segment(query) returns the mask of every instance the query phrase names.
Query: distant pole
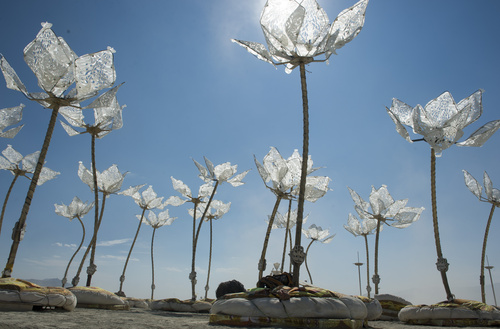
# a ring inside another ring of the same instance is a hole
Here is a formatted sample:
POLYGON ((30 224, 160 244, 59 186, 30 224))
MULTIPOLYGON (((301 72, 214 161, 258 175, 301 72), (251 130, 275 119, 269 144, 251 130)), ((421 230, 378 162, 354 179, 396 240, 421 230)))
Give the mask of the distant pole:
POLYGON ((357 253, 358 261, 359 262, 354 263, 358 268, 359 287, 360 292, 360 296, 362 296, 361 282, 360 267, 364 264, 360 262, 359 261, 359 252, 357 253))
POLYGON ((485 266, 486 270, 487 268, 489 273, 490 278, 490 282, 491 282, 492 289, 495 305, 496 306, 497 306, 497 302, 494 287, 491 273, 491 269, 495 268, 494 267, 489 265, 489 261, 487 256, 486 255, 488 266, 485 266))

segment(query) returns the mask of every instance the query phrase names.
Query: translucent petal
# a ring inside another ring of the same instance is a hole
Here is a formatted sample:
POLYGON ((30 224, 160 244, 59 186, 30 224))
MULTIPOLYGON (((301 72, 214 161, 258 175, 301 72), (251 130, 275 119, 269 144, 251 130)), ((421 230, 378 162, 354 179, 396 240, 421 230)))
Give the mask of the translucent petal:
POLYGON ((291 32, 295 29, 291 25, 301 23, 294 23, 301 20, 300 16, 296 11, 298 10, 302 12, 302 16, 305 15, 305 11, 296 1, 282 0, 268 0, 262 12, 260 22, 262 28, 270 51, 273 56, 275 53, 279 55, 285 54, 291 56, 295 50, 295 44, 294 42, 287 33, 287 25, 289 26, 289 30, 293 37, 298 37, 291 32), (291 15, 294 22, 289 22, 291 15))
POLYGON ((344 225, 344 228, 349 232, 355 236, 357 236, 361 235, 361 226, 358 219, 353 215, 350 213, 349 212, 347 225, 344 225))
POLYGON ((465 183, 469 190, 479 199, 481 199, 482 189, 482 187, 474 177, 469 173, 465 170, 463 170, 465 183))
POLYGON ((36 165, 37 165, 39 157, 40 151, 36 151, 36 152, 30 154, 24 157, 21 162, 22 162, 22 169, 27 172, 32 173, 34 173, 36 165))
MULTIPOLYGON (((205 156, 204 159, 210 178, 214 179, 216 175, 215 176, 214 170, 214 166, 212 162, 208 159, 205 156)), ((221 170, 220 168, 219 170, 221 170)))
POLYGON ((398 213, 394 219, 396 221, 392 223, 391 224, 392 227, 401 228, 405 228, 407 227, 419 219, 421 214, 424 209, 423 207, 419 208, 410 207, 406 207, 399 212, 398 213))
POLYGON ((24 60, 34 73, 38 79, 38 84, 45 92, 59 92, 55 96, 60 96, 62 89, 63 91, 71 85, 73 81, 67 81, 61 78, 65 77, 73 64, 73 58, 68 57, 67 44, 62 44, 60 40, 51 29, 51 24, 43 24, 42 28, 34 40, 24 48, 24 60), (53 89, 58 85, 56 90, 53 89), (65 84, 66 88, 62 85, 65 84))
POLYGON ((207 183, 204 184, 199 187, 198 196, 198 198, 202 199, 208 197, 213 193, 214 187, 211 180, 211 182, 207 183))
POLYGON ((17 74, 4 57, 0 53, 0 67, 6 81, 6 86, 10 89, 19 91, 29 98, 29 94, 25 86, 20 79, 17 74))
POLYGON ((355 191, 348 187, 347 187, 354 202, 356 206, 357 206, 366 211, 369 209, 369 203, 363 200, 355 191))
POLYGON ((179 206, 187 202, 187 200, 185 199, 183 199, 177 196, 171 196, 166 200, 165 205, 179 206))
POLYGON ((120 195, 130 196, 132 197, 136 195, 140 189, 146 185, 147 184, 140 184, 142 185, 131 186, 127 189, 123 191, 118 193, 120 195))
POLYGON ((410 137, 405 127, 404 127, 399 119, 399 117, 392 112, 392 111, 387 108, 386 107, 387 112, 393 121, 395 123, 397 132, 405 139, 409 142, 411 143, 413 142, 410 137))
POLYGON ((263 44, 255 42, 244 41, 242 40, 231 39, 231 41, 243 47, 250 53, 259 59, 275 66, 270 53, 269 52, 265 47, 263 44))
POLYGON ((486 196, 489 201, 493 200, 493 189, 492 182, 489 176, 485 171, 483 177, 483 182, 486 196))
POLYGON ((46 167, 43 167, 40 174, 39 178, 37 182, 37 185, 40 186, 46 182, 54 178, 61 173, 59 172, 57 172, 50 169, 46 167))
POLYGON ((212 174, 212 177, 219 181, 219 183, 224 182, 226 181, 236 173, 237 169, 237 165, 233 165, 233 166, 228 162, 218 165, 214 168, 213 169, 213 163, 209 166, 207 162, 207 167, 212 174))
POLYGON ((409 105, 395 98, 393 98, 393 99, 390 110, 388 108, 387 111, 389 111, 397 118, 400 123, 411 127, 413 123, 412 116, 413 112, 413 108, 409 105))
POLYGON ((395 217, 406 205, 408 201, 408 199, 404 199, 402 200, 398 200, 391 204, 382 214, 383 217, 387 219, 391 219, 395 217))
POLYGON ((75 75, 77 92, 78 98, 82 98, 97 94, 97 92, 103 89, 111 87, 114 83, 116 78, 116 74, 113 62, 113 51, 109 49, 98 52, 81 56, 75 62, 75 75))
POLYGON ((59 108, 59 112, 65 119, 69 124, 75 127, 77 127, 84 128, 85 126, 84 118, 82 110, 73 107, 67 106, 59 108))
POLYGON ((85 167, 81 161, 79 163, 78 174, 79 178, 86 184, 87 184, 92 191, 94 190, 94 186, 93 177, 92 173, 85 167))
POLYGON ((322 45, 324 45, 324 39, 327 38, 330 26, 328 17, 326 13, 318 4, 315 0, 305 0, 301 2, 301 6, 295 11, 294 15, 298 15, 300 17, 296 21, 297 26, 300 28, 297 33, 293 27, 290 31, 287 24, 287 32, 290 36, 291 33, 298 34, 298 39, 296 36, 295 41, 298 56, 303 57, 313 57, 324 52, 322 45), (305 15, 298 9, 303 7, 305 11, 305 15))
POLYGON ((116 193, 120 190, 125 177, 128 173, 126 172, 122 174, 119 170, 117 165, 113 164, 112 166, 105 170, 101 173, 97 173, 99 189, 106 194, 112 194, 116 193))
POLYGON ((122 82, 121 84, 105 92, 98 97, 91 103, 88 106, 84 107, 85 109, 94 108, 103 108, 112 107, 113 105, 116 101, 116 94, 118 90, 123 84, 122 82))
POLYGON ((63 128, 67 133, 70 136, 75 136, 81 133, 77 131, 67 124, 62 121, 60 121, 63 128))
POLYGON ((341 12, 332 24, 329 35, 333 35, 338 34, 333 45, 328 45, 328 49, 340 49, 346 44, 354 39, 359 33, 364 25, 366 8, 368 4, 368 0, 361 0, 351 7, 346 9, 341 12))
POLYGON ((420 114, 425 116, 426 120, 429 120, 425 123, 432 127, 443 127, 448 120, 452 117, 458 112, 456 104, 451 94, 447 91, 436 98, 432 100, 425 105, 423 113, 420 114))
POLYGON ((372 209, 374 215, 379 215, 386 211, 387 208, 394 203, 394 199, 392 197, 389 193, 386 186, 383 185, 377 190, 372 187, 372 191, 370 194, 369 199, 370 205, 372 209))
POLYGON ((270 175, 269 174, 264 167, 256 158, 254 154, 254 161, 258 170, 260 176, 264 182, 265 185, 270 179, 270 175))
POLYGON ((7 138, 14 138, 17 134, 23 127, 25 125, 22 125, 11 129, 9 129, 5 131, 0 133, 0 137, 7 138))
POLYGON ((331 179, 326 176, 308 176, 306 178, 305 199, 310 202, 314 202, 325 195, 329 189, 328 186, 331 179))
POLYGON ((180 180, 178 180, 171 176, 171 178, 172 184, 174 189, 182 195, 188 198, 190 198, 192 197, 192 193, 189 187, 180 180))
POLYGON ((10 145, 8 145, 7 148, 2 151, 2 155, 9 161, 14 164, 19 164, 23 158, 22 154, 17 151, 10 145))
POLYGON ((210 176, 209 178, 207 169, 195 160, 193 159, 194 162, 200 173, 199 177, 203 180, 206 181, 206 180, 210 180, 210 176))
POLYGON ((462 146, 476 146, 474 147, 482 146, 500 127, 500 120, 494 120, 496 121, 491 121, 481 127, 471 134, 471 136, 464 141, 456 144, 462 146))
POLYGON ((468 97, 462 100, 457 104, 457 108, 459 112, 467 112, 467 118, 464 127, 476 121, 482 114, 483 109, 482 100, 482 96, 483 90, 479 90, 474 93, 468 97))
POLYGON ((241 173, 235 176, 227 181, 229 183, 234 187, 240 186, 244 184, 244 182, 242 182, 242 179, 247 175, 250 170, 248 170, 246 171, 241 173))
POLYGON ((9 108, 5 108, 0 110, 0 132, 7 127, 18 123, 22 120, 22 113, 23 109, 25 106, 24 104, 20 104, 19 106, 9 108))
POLYGON ((282 181, 289 170, 288 162, 284 159, 276 148, 272 147, 263 159, 263 165, 265 169, 269 175, 270 179, 275 183, 279 185, 282 181))

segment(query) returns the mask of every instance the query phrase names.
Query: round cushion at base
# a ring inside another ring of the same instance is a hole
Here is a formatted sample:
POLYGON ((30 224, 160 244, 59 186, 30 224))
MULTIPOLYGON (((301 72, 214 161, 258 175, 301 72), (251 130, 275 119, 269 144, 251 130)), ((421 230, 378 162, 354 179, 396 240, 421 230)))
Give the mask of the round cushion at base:
POLYGON ((150 303, 150 310, 159 310, 177 312, 207 313, 211 311, 213 299, 201 300, 197 300, 193 302, 192 300, 182 300, 175 298, 167 298, 169 299, 155 300, 150 303))
POLYGON ((382 307, 382 313, 378 320, 389 321, 399 321, 398 315, 400 310, 409 305, 412 305, 412 303, 400 297, 394 295, 388 294, 379 294, 374 297, 379 301, 382 307))
POLYGON ((51 307, 60 308, 68 311, 72 311, 76 308, 77 301, 76 297, 67 289, 60 287, 43 287, 30 282, 19 279, 11 278, 0 278, 0 310, 30 311, 35 307, 51 307))
POLYGON ((92 287, 74 286, 76 287, 67 288, 75 295, 77 299, 77 307, 92 308, 106 309, 117 310, 129 310, 129 305, 123 301, 120 297, 113 293, 104 289, 97 287, 92 287))
MULTIPOLYGON (((210 319, 210 323, 238 326, 290 326, 294 327, 345 328, 360 328, 369 315, 365 302, 371 305, 372 300, 363 302, 362 298, 340 294, 316 287, 306 287, 294 288, 281 286, 274 289, 257 288, 244 293, 227 294, 216 301, 212 307, 210 319)), ((370 315, 378 318, 381 312, 381 305, 376 301, 369 307, 373 310, 376 305, 379 310, 376 315, 370 315)))
POLYGON ((500 309, 477 301, 461 299, 455 299, 450 302, 446 301, 431 305, 412 305, 404 307, 399 313, 399 320, 410 324, 446 326, 500 326, 500 309))

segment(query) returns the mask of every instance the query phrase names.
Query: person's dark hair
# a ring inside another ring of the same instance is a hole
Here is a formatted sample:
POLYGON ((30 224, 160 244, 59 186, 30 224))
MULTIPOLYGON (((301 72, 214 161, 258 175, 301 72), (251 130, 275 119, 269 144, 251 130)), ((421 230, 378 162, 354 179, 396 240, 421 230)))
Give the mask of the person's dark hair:
POLYGON ((246 290, 243 284, 240 282, 236 280, 230 280, 232 281, 228 281, 220 283, 216 291, 216 298, 219 298, 225 295, 225 294, 241 292, 245 292, 246 290))

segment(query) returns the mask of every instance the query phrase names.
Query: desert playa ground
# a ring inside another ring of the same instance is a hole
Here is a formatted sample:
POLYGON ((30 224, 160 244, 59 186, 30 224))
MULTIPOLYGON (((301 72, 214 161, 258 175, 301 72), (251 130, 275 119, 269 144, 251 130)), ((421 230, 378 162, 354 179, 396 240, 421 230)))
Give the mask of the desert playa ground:
MULTIPOLYGON (((116 329, 121 328, 142 329, 146 328, 150 329, 181 328, 211 329, 226 328, 243 328, 241 327, 235 327, 212 325, 208 323, 209 315, 196 313, 180 313, 161 311, 154 311, 143 309, 134 308, 124 311, 78 308, 71 312, 50 310, 40 311, 17 312, 7 311, 0 312, 0 328, 4 329, 37 329, 42 328, 46 329, 61 328, 109 328, 116 329)), ((401 322, 383 321, 369 321, 369 327, 376 329, 394 329, 398 328, 409 329, 420 329, 441 328, 443 327, 407 325, 401 322)), ((455 329, 458 327, 445 327, 455 329)))

